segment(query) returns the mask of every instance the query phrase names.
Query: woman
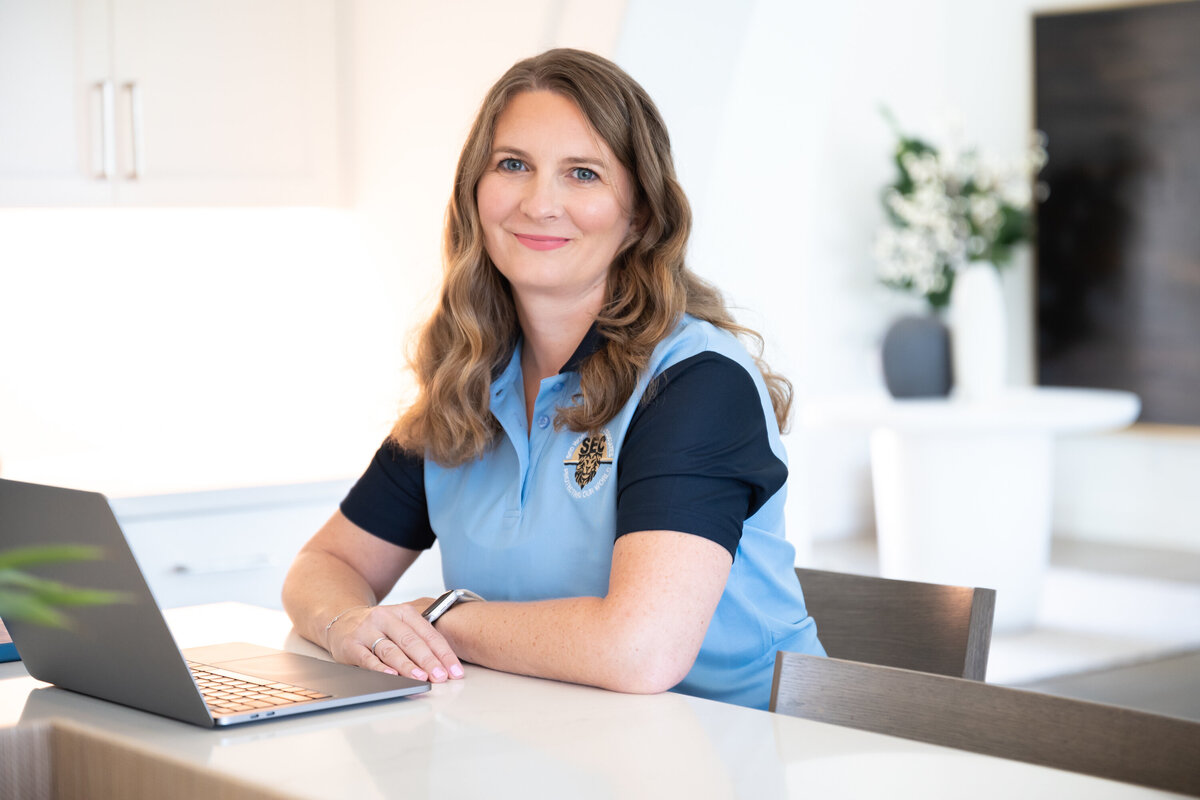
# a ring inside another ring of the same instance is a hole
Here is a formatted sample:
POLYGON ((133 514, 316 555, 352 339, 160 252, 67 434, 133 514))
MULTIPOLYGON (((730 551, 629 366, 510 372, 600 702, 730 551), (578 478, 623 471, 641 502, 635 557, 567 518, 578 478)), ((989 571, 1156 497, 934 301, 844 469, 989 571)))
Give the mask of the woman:
POLYGON ((420 392, 333 517, 300 552, 284 585, 284 603, 298 630, 342 662, 437 682, 463 677, 462 660, 513 672, 633 692, 680 691, 765 709, 777 649, 823 654, 793 571, 794 552, 783 536, 786 465, 779 434, 790 405, 790 384, 744 350, 735 335, 757 336, 734 323, 719 294, 684 266, 691 211, 676 180, 666 130, 654 105, 639 85, 608 60, 577 50, 554 50, 515 64, 488 93, 461 154, 445 227, 445 276, 439 306, 421 333, 413 362, 420 392), (421 616, 431 599, 378 607, 397 579, 436 538, 440 542, 446 585, 479 593, 487 602, 456 602, 432 624, 421 616))

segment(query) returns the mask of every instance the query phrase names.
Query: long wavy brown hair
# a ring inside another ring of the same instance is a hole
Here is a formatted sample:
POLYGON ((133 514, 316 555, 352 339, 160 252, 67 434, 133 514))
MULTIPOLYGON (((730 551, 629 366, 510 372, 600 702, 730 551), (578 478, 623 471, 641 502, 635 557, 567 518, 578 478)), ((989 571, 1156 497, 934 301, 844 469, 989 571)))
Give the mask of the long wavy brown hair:
MULTIPOLYGON (((604 343, 580 365, 580 393, 557 412, 555 426, 594 433, 615 417, 634 391, 656 345, 669 335, 685 312, 753 342, 753 352, 761 355, 762 337, 735 322, 718 290, 686 268, 685 251, 691 228, 691 209, 675 175, 668 134, 659 112, 643 88, 611 61, 584 51, 557 48, 514 64, 487 93, 459 158, 444 228, 444 278, 438 306, 420 332, 409 362, 418 380, 418 396, 393 426, 391 437, 403 449, 426 455, 443 466, 455 466, 479 457, 491 447, 500 428, 489 408, 490 385, 510 359, 520 331, 510 287, 486 253, 476 200, 477 184, 489 164, 497 120, 516 93, 537 90, 553 91, 573 101, 632 178, 634 186, 634 232, 617 256, 609 272, 606 299, 595 323, 604 343)), ((769 391, 778 425, 785 431, 792 401, 792 385, 755 356, 769 391)))

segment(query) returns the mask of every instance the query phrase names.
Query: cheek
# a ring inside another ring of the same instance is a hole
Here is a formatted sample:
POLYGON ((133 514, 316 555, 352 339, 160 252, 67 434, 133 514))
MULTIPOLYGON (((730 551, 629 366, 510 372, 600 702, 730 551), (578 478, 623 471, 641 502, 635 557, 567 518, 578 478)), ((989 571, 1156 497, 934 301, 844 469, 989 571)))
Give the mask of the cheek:
POLYGON ((606 234, 618 239, 623 239, 629 228, 630 221, 627 215, 615 198, 610 197, 589 202, 579 209, 576 215, 576 224, 594 234, 606 234))
POLYGON ((486 226, 497 224, 505 218, 507 212, 504 194, 495 181, 490 179, 490 176, 486 176, 479 181, 476 192, 476 203, 481 222, 486 226))

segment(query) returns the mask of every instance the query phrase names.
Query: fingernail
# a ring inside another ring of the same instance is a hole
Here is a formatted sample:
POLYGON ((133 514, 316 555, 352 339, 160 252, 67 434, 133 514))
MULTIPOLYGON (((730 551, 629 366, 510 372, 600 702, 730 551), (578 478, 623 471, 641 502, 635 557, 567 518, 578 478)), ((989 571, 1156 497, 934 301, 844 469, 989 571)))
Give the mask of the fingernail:
POLYGON ((461 666, 456 664, 451 666, 450 673, 453 677, 458 678, 462 678, 464 675, 464 671, 461 666))
POLYGON ((432 673, 433 679, 436 681, 442 681, 446 680, 447 676, 446 672, 443 668, 439 667, 434 669, 432 673))
POLYGON ((398 672, 395 670, 391 668, 385 668, 383 671, 388 674, 396 676, 398 676, 398 672))
POLYGON ((428 676, 424 671, 419 668, 416 668, 412 670, 411 674, 414 679, 421 680, 426 680, 428 676))

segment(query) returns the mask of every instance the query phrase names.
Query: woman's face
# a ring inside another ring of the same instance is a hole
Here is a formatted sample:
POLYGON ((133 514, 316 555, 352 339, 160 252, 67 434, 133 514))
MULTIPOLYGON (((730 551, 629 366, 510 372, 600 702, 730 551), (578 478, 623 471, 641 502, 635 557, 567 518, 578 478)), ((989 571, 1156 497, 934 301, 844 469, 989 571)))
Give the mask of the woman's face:
POLYGON ((584 299, 598 308, 603 299, 607 273, 631 226, 633 182, 605 142, 597 135, 572 100, 550 91, 525 91, 513 97, 498 119, 489 164, 477 185, 477 203, 488 254, 521 301, 540 296, 574 303, 584 299))

